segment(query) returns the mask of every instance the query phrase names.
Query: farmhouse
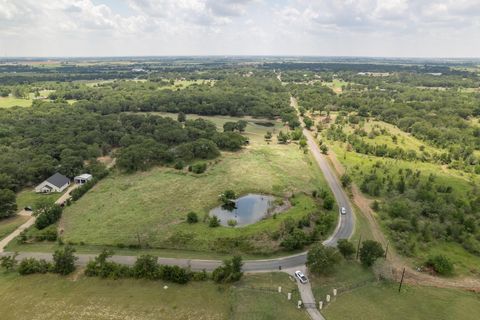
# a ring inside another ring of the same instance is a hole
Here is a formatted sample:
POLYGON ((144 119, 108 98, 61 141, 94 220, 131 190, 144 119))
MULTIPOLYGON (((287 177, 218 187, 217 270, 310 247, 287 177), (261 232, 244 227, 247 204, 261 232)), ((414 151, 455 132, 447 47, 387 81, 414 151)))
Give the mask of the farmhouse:
POLYGON ((35 188, 35 192, 40 193, 62 192, 70 185, 70 179, 65 176, 59 173, 56 173, 50 177, 46 180, 44 181, 35 188))
POLYGON ((93 178, 91 174, 88 174, 87 173, 74 177, 74 180, 75 184, 83 185, 84 184, 89 181, 93 178))

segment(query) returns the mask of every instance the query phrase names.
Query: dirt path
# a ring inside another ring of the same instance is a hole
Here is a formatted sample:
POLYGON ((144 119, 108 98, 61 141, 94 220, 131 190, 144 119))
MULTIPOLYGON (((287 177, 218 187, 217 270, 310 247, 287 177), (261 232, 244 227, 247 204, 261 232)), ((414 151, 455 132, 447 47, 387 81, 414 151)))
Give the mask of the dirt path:
MULTIPOLYGON (((480 279, 466 277, 446 279, 434 276, 425 273, 419 272, 410 267, 400 255, 389 245, 388 257, 385 264, 381 271, 382 276, 387 277, 395 281, 399 281, 404 267, 405 269, 405 282, 410 284, 423 285, 446 288, 457 288, 480 292, 480 279)), ((366 197, 358 188, 355 184, 352 184, 351 193, 353 203, 360 209, 359 212, 366 220, 372 233, 373 238, 385 246, 388 242, 376 218, 376 214, 371 208, 372 200, 366 197)), ((338 160, 334 153, 330 150, 329 155, 329 159, 333 167, 338 175, 342 175, 345 171, 344 167, 338 160)))

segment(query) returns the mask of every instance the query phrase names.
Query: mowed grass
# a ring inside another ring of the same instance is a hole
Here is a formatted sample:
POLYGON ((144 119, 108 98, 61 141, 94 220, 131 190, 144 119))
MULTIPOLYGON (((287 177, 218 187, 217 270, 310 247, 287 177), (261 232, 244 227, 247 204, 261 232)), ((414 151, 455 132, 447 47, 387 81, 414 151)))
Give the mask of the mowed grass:
POLYGON ((230 319, 308 319, 304 310, 296 309, 295 302, 286 300, 286 293, 280 294, 275 291, 278 286, 289 287, 292 283, 286 274, 265 274, 246 277, 234 285, 218 285, 210 281, 204 282, 191 282, 186 285, 179 285, 157 281, 125 279, 121 280, 107 280, 82 276, 65 278, 54 275, 43 275, 21 276, 10 274, 0 274, 0 312, 2 319, 30 319, 34 320, 59 319, 115 320, 120 319, 140 320, 157 319, 193 319, 197 320, 230 319), (253 285, 263 289, 248 289, 253 285), (163 289, 166 284, 169 289, 163 289))
POLYGON ((415 319, 422 320, 426 319, 447 320, 455 319, 468 320, 477 320, 480 313, 480 294, 457 290, 405 285, 400 294, 398 290, 398 284, 394 283, 379 282, 364 286, 342 294, 335 299, 323 312, 327 319, 336 320, 344 319, 373 320, 387 319, 392 320, 399 319, 415 319))
POLYGON ((15 216, 8 218, 4 219, 0 219, 0 239, 2 239, 11 233, 17 228, 24 223, 30 218, 26 216, 15 215, 15 216))
POLYGON ((8 108, 16 106, 25 107, 29 107, 33 104, 31 99, 26 99, 11 97, 12 96, 8 97, 0 97, 0 108, 8 108))
MULTIPOLYGON (((293 200, 294 206, 287 212, 243 228, 233 228, 227 227, 209 228, 203 219, 212 208, 220 204, 218 197, 224 190, 231 189, 240 195, 248 193, 272 194, 280 198, 292 194, 310 193, 314 189, 328 188, 320 171, 309 155, 302 152, 296 144, 282 145, 274 143, 268 144, 262 139, 265 132, 275 128, 269 128, 250 122, 246 130, 251 144, 240 152, 223 154, 220 159, 212 161, 208 169, 204 174, 198 175, 169 168, 160 167, 144 172, 128 175, 116 172, 102 181, 75 204, 65 210, 62 223, 64 230, 63 236, 65 241, 98 245, 138 244, 156 247, 209 250, 218 246, 214 243, 215 239, 232 237, 239 238, 258 236, 257 242, 265 249, 279 245, 266 241, 266 233, 278 229, 283 219, 289 216, 299 218, 310 212, 318 212, 317 203, 309 197, 300 195, 293 200), (189 211, 197 212, 201 221, 193 225, 186 224, 185 218, 189 211)), ((233 118, 215 118, 214 122, 219 126, 233 118)))
POLYGON ((32 207, 33 210, 35 210, 37 204, 41 202, 54 203, 57 199, 61 197, 62 193, 56 193, 46 194, 36 193, 33 188, 29 188, 21 191, 17 194, 16 203, 17 201, 17 207, 19 211, 23 209, 28 206, 32 207))

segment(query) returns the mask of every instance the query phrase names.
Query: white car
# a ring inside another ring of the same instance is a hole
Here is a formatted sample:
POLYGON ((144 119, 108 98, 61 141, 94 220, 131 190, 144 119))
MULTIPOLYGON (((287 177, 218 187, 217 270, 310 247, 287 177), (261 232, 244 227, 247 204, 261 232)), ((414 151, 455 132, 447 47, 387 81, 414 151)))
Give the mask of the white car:
POLYGON ((347 213, 346 208, 345 207, 341 207, 341 213, 342 215, 346 215, 347 213))
POLYGON ((308 283, 306 282, 308 281, 305 275, 300 271, 295 271, 295 275, 299 280, 302 284, 308 283))

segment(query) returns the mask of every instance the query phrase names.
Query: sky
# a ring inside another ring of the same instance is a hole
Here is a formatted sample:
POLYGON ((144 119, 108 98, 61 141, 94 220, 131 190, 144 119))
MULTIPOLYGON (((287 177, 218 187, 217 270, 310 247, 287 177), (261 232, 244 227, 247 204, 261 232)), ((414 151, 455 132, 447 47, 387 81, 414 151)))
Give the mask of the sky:
POLYGON ((404 57, 480 57, 480 0, 238 0, 0 0, 0 57, 97 56, 229 55, 280 55, 404 57))

